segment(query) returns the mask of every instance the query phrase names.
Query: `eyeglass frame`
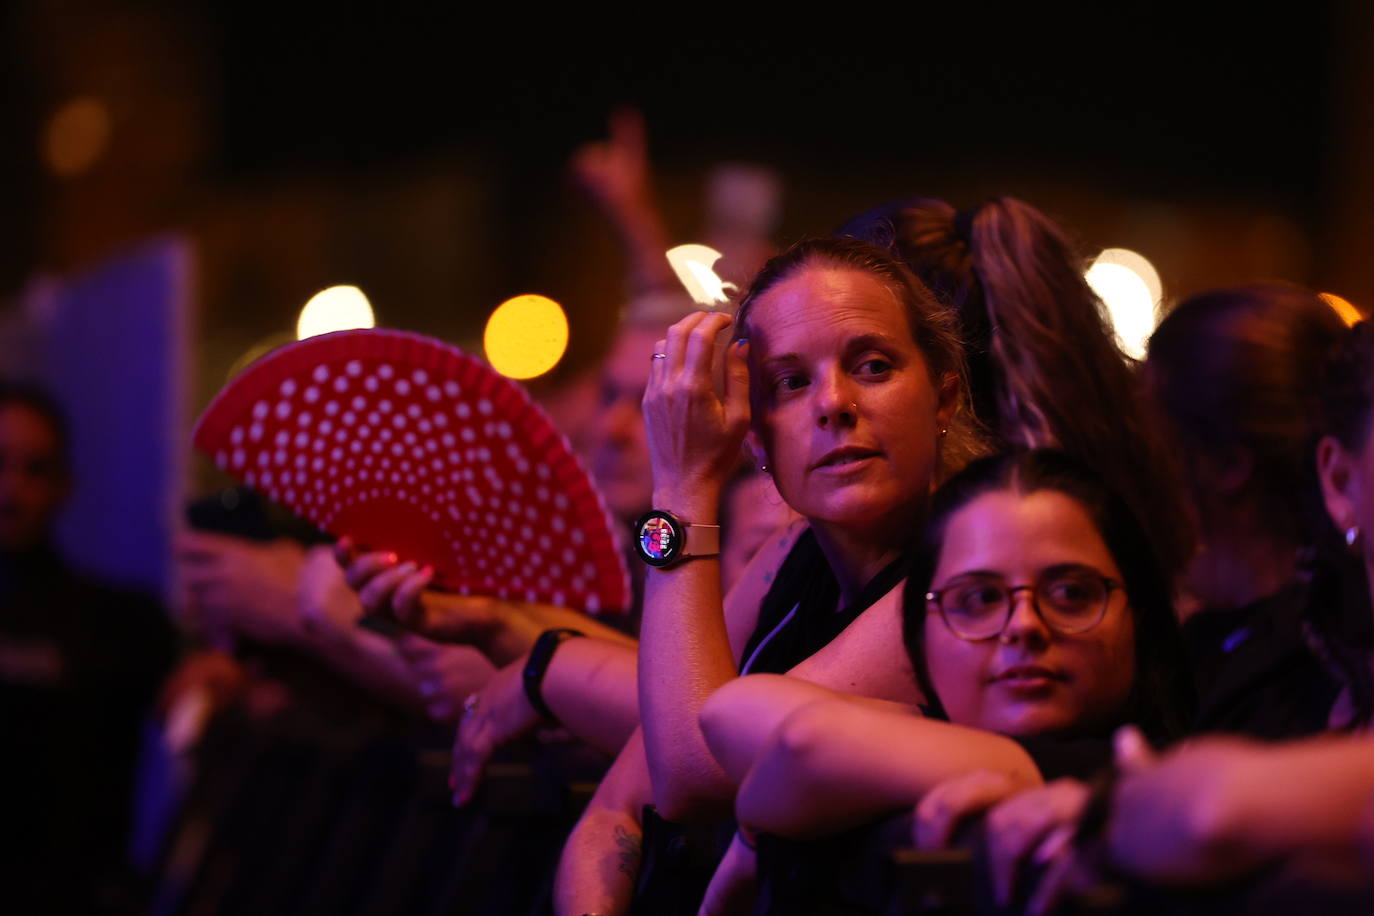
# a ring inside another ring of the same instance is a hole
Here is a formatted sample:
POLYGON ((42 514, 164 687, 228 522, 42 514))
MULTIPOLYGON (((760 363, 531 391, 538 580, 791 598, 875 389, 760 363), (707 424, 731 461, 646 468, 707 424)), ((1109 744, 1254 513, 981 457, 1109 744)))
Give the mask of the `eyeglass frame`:
POLYGON ((1052 567, 1040 574, 1034 584, 1003 585, 1006 595, 1006 609, 1002 624, 996 632, 985 636, 968 636, 958 631, 950 622, 943 606, 942 597, 944 593, 957 586, 946 584, 943 588, 927 591, 924 597, 928 607, 933 604, 947 630, 957 638, 970 642, 979 642, 1002 637, 1016 609, 1016 592, 1030 591, 1032 609, 1048 629, 1057 635, 1070 636, 1089 632, 1103 621, 1110 606, 1112 593, 1117 590, 1125 591, 1125 584, 1095 570, 1082 569, 1084 576, 1101 581, 1105 589, 1100 611, 1091 623, 1081 628, 1066 631, 1052 623, 1045 615, 1040 607, 1038 590, 1046 578, 1063 568, 1052 567))

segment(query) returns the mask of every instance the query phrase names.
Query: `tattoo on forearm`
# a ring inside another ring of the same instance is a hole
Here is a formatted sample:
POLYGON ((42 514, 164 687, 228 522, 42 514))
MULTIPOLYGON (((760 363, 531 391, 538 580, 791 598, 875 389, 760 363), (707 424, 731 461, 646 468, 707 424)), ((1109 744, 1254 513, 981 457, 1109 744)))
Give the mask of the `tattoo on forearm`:
POLYGON ((637 875, 641 857, 642 836, 630 833, 622 826, 616 825, 614 833, 615 844, 621 849, 618 855, 620 862, 618 870, 632 878, 637 875))

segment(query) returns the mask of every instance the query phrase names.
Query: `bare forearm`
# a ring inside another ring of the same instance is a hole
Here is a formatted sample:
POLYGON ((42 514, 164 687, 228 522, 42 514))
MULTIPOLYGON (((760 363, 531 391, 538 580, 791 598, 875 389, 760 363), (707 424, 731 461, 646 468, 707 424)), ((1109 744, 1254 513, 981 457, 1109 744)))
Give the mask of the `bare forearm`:
POLYGON ((542 692, 543 699, 562 725, 578 738, 610 754, 618 754, 639 723, 639 708, 636 682, 637 654, 632 646, 595 639, 570 639, 559 646, 546 671, 542 692))
POLYGON ((842 701, 813 703, 800 709, 782 724, 740 788, 735 811, 741 822, 755 828, 789 836, 819 836, 856 826, 883 814, 914 804, 935 784, 960 773, 979 768, 1005 772, 1018 785, 1028 787, 1041 783, 1037 768, 1022 748, 1010 739, 995 734, 842 701))
POLYGON ((1363 870, 1359 857, 1359 835, 1374 799, 1374 741, 1345 737, 1309 740, 1271 747, 1256 745, 1231 749, 1228 759, 1219 762, 1205 746, 1183 748, 1155 769, 1123 777, 1117 788, 1115 812, 1142 813, 1130 818, 1114 817, 1107 838, 1114 862, 1148 877, 1185 883, 1221 880, 1279 860, 1301 869, 1317 862, 1325 872, 1340 866, 1354 873, 1363 870), (1166 859, 1141 852, 1152 845, 1164 844, 1173 851, 1166 859))
POLYGON ((735 785, 739 785, 765 750, 779 727, 792 715, 807 705, 822 701, 847 703, 904 715, 920 715, 915 708, 893 702, 841 693, 791 676, 771 675, 751 675, 731 681, 714 694, 704 706, 701 716, 702 729, 712 753, 735 785))
POLYGON ((642 861, 642 829, 638 814, 651 797, 641 734, 636 732, 616 759, 566 843, 559 864, 555 886, 555 911, 560 914, 600 913, 605 914, 623 913, 628 911, 642 861))
POLYGON ((639 824, 624 813, 600 810, 586 814, 569 835, 557 872, 554 897, 555 912, 561 916, 579 916, 586 913, 615 914, 628 912, 642 857, 642 832, 639 824))
POLYGON ((309 646, 315 654, 336 670, 355 682, 408 708, 418 710, 423 708, 423 699, 416 689, 414 677, 390 640, 377 634, 359 629, 352 633, 339 633, 335 636, 312 641, 309 646))
POLYGON ((717 560, 692 560, 671 569, 650 572, 647 583, 639 656, 639 698, 650 771, 653 779, 655 803, 666 818, 677 821, 697 815, 714 815, 728 809, 732 786, 707 746, 697 718, 709 695, 736 676, 721 600, 717 560))

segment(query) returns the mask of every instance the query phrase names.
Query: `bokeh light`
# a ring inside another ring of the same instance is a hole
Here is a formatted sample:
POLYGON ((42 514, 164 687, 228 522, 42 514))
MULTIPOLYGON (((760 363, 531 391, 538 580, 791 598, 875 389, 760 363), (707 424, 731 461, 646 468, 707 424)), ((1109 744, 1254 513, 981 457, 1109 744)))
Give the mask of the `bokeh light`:
POLYGON ((1085 279, 1106 305, 1112 325, 1124 351, 1136 360, 1144 357, 1148 339, 1156 325, 1162 289, 1158 273, 1145 257, 1128 249, 1112 248, 1103 251, 1085 273, 1085 279))
POLYGON ((506 300, 493 311, 486 324, 483 343, 488 361, 497 372, 512 379, 530 379, 546 373, 557 365, 567 349, 569 330, 566 316, 561 306, 550 298, 533 294, 524 294, 506 300))
POLYGON ((714 265, 722 256, 720 252, 702 244, 683 244, 668 250, 665 256, 693 301, 708 308, 728 302, 726 287, 733 285, 724 283, 714 270, 714 265))
POLYGON ((327 288, 315 294, 302 309, 297 324, 297 339, 301 340, 322 334, 342 330, 375 327, 375 318, 370 303, 365 295, 357 286, 340 285, 327 288))
POLYGON ((1359 309, 1346 299, 1334 293, 1324 292, 1319 294, 1320 298, 1327 303, 1349 327, 1365 319, 1359 309))
POLYGON ((112 121, 108 107, 102 100, 89 96, 80 96, 65 102, 52 113, 44 127, 41 145, 42 158, 50 171, 61 178, 73 178, 89 170, 104 154, 108 147, 112 129, 112 121))

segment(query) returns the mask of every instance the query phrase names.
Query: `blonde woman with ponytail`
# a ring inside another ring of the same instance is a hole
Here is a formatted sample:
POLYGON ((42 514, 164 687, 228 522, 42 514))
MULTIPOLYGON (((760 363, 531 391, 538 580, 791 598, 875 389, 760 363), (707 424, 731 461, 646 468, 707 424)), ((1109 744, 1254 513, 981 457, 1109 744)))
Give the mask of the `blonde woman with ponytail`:
POLYGON ((1121 351, 1101 301, 1084 279, 1084 265, 1063 231, 1043 213, 1017 198, 995 197, 965 211, 933 198, 913 198, 885 204, 849 221, 839 232, 889 248, 958 313, 966 345, 973 407, 997 445, 1006 448, 1056 447, 1100 472, 1113 490, 1123 494, 1144 525, 1166 572, 1177 572, 1191 555, 1192 541, 1169 451, 1163 446, 1139 380, 1136 363, 1121 351))

